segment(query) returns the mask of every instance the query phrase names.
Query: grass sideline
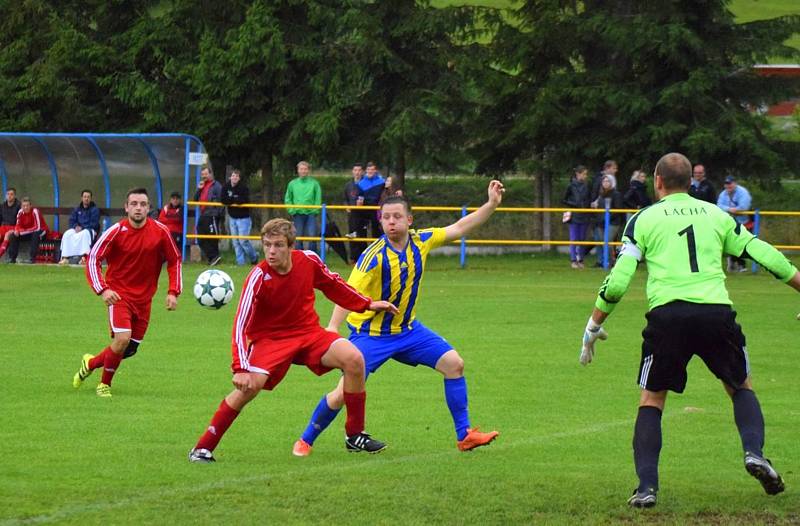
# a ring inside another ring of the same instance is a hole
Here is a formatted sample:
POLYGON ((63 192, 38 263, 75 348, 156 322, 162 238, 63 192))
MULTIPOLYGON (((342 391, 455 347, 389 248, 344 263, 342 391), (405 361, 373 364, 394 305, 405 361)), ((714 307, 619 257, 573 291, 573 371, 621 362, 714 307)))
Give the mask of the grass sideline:
MULTIPOLYGON (((767 419, 767 453, 786 478, 787 492, 771 498, 744 471, 730 404, 716 380, 695 359, 686 394, 669 398, 665 413, 659 506, 643 513, 627 509, 624 503, 635 483, 630 445, 638 391, 635 380, 645 304, 643 271, 607 325, 611 339, 601 344, 595 362, 585 369, 578 365, 578 341, 603 274, 601 270, 570 271, 563 256, 471 257, 468 270, 459 270, 456 258, 431 258, 418 314, 425 323, 445 336, 465 357, 473 423, 502 432, 494 445, 468 454, 458 453, 438 374, 391 363, 369 379, 368 430, 391 445, 381 456, 347 455, 342 444, 342 417, 319 439, 311 458, 294 459, 290 448, 320 396, 335 383, 335 374, 318 378, 296 367, 274 393, 263 393, 240 417, 219 447, 215 465, 190 465, 185 456, 229 387, 229 343, 233 304, 215 312, 200 308, 187 291, 175 313, 163 310, 164 282, 155 300, 151 327, 138 355, 124 364, 115 380, 113 400, 99 399, 93 394, 98 372, 77 392, 70 384, 82 352, 97 352, 106 342, 105 308, 90 291, 80 269, 49 266, 1 266, 7 286, 0 290, 3 378, 0 477, 0 524, 284 523, 447 524, 485 523, 614 524, 796 524, 800 517, 800 453, 796 433, 800 423, 796 377, 799 369, 792 343, 797 330, 798 295, 766 275, 734 275, 727 281, 748 339, 755 384, 767 419)), ((204 267, 188 264, 183 271, 187 289, 204 267)), ((247 270, 223 265, 239 287, 247 270)), ((328 319, 330 304, 319 301, 323 321, 328 319)), ((334 270, 347 271, 339 262, 332 262, 334 270)))

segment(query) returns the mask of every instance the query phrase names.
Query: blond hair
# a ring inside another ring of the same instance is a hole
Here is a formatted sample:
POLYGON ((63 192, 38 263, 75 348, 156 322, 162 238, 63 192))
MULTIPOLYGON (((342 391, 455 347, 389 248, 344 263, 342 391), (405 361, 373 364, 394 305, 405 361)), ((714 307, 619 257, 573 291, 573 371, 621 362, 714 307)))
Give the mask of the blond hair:
POLYGON ((262 237, 283 236, 287 239, 287 243, 291 246, 294 245, 296 237, 296 230, 293 224, 288 220, 281 218, 275 218, 268 221, 262 226, 261 231, 262 237))

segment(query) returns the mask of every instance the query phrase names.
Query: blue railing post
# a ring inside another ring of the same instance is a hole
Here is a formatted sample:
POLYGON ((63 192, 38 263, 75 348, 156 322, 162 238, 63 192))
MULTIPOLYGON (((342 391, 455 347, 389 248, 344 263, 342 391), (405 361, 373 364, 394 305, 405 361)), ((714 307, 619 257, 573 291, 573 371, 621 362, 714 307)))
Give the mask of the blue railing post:
MULTIPOLYGON (((462 237, 460 241, 460 264, 461 268, 464 268, 466 264, 466 237, 462 237)), ((461 218, 465 217, 467 214, 467 209, 466 205, 462 205, 462 211, 461 218)))
POLYGON ((609 268, 609 241, 610 219, 610 199, 606 204, 604 214, 604 222, 603 245, 603 260, 602 262, 604 270, 609 268))
MULTIPOLYGON (((760 209, 756 208, 754 212, 754 217, 753 234, 758 238, 760 231, 760 209)), ((758 264, 753 259, 751 266, 751 272, 756 273, 758 270, 758 264)))
POLYGON ((327 262, 326 261, 326 248, 325 237, 326 231, 327 215, 326 204, 323 203, 321 206, 321 213, 320 242, 320 256, 323 263, 327 262))

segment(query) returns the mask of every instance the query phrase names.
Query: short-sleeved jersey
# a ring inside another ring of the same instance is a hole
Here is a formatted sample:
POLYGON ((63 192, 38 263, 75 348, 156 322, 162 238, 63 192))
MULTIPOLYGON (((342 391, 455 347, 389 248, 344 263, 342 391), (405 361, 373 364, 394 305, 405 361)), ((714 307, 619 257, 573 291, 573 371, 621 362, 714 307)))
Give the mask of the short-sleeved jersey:
POLYGON ((601 288, 596 307, 609 313, 625 292, 638 262, 646 261, 648 274, 647 295, 650 309, 678 300, 703 304, 732 304, 725 286, 725 274, 722 268, 722 255, 752 257, 776 276, 786 281, 797 271, 782 254, 766 243, 759 240, 714 204, 693 198, 685 193, 675 193, 665 197, 653 205, 641 210, 631 218, 625 228, 620 258, 601 288))
POLYGON ((274 339, 286 339, 300 337, 320 328, 318 315, 314 309, 315 297, 314 289, 320 290, 333 302, 349 310, 362 311, 368 308, 372 300, 351 287, 337 274, 330 271, 314 252, 294 250, 291 254, 293 267, 287 274, 278 274, 265 260, 253 267, 245 281, 234 321, 232 335, 233 369, 235 373, 248 369, 248 343, 265 338, 274 339))
POLYGON ((95 293, 99 294, 108 287, 116 292, 124 299, 135 304, 142 302, 150 302, 157 289, 162 266, 166 261, 169 278, 169 292, 177 296, 182 292, 182 281, 181 258, 166 226, 148 217, 142 228, 133 228, 127 219, 118 222, 103 233, 90 251, 86 269, 87 280, 95 293), (103 277, 101 263, 105 259, 107 263, 107 270, 103 277))
POLYGON ((347 322, 353 331, 374 336, 397 334, 409 329, 415 318, 417 302, 420 294, 425 263, 429 252, 445 243, 445 228, 433 228, 416 231, 409 231, 409 239, 405 249, 398 251, 393 248, 385 235, 374 242, 363 252, 347 282, 363 294, 393 303, 400 311, 397 316, 387 312, 377 312, 351 313, 347 318, 347 322))

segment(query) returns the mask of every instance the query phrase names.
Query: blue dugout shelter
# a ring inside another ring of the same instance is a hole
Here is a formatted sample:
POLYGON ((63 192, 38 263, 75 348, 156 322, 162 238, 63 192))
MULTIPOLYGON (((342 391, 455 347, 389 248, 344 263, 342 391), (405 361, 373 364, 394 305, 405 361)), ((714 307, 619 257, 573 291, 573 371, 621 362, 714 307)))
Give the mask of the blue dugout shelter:
MULTIPOLYGON (((16 188, 19 196, 30 196, 35 206, 42 208, 74 208, 79 202, 82 189, 91 189, 96 205, 107 210, 122 209, 127 191, 131 188, 142 187, 149 189, 152 209, 160 208, 173 190, 180 192, 186 200, 190 199, 199 179, 200 166, 203 162, 205 147, 198 137, 186 134, 34 133, 0 132, 0 182, 4 194, 10 186, 16 188)), ((62 230, 60 214, 58 210, 46 215, 46 220, 53 229, 62 230)), ((184 207, 184 234, 188 233, 188 207, 184 207)), ((107 228, 116 214, 104 216, 102 228, 107 228)), ((186 258, 186 238, 185 234, 181 252, 186 258)))

